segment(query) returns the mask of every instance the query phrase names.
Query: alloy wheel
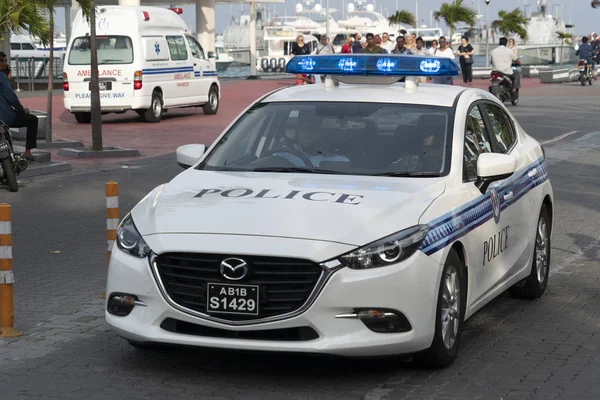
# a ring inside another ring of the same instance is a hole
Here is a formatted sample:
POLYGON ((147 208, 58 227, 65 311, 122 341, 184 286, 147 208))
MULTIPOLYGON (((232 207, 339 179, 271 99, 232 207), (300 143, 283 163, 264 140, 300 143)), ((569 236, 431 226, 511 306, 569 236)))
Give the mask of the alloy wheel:
POLYGON ((447 270, 444 280, 444 285, 442 295, 441 316, 442 336, 444 344, 447 349, 451 349, 453 347, 457 337, 460 319, 460 294, 459 277, 455 265, 450 265, 447 270))

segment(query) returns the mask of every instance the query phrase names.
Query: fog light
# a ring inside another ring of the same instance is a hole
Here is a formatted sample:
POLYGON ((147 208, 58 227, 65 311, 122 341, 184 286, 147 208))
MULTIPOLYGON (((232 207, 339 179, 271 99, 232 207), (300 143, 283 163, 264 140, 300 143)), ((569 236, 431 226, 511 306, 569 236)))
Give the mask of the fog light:
POLYGON ((109 298, 107 305, 107 311, 111 314, 117 316, 126 316, 130 314, 133 309, 136 305, 141 306, 146 306, 146 303, 138 300, 137 296, 129 294, 117 293, 113 293, 109 298))
POLYGON ((353 313, 336 315, 336 318, 359 319, 364 323, 366 327, 375 332, 380 333, 392 333, 407 332, 412 330, 412 327, 406 317, 401 313, 395 310, 383 309, 356 309, 353 313))

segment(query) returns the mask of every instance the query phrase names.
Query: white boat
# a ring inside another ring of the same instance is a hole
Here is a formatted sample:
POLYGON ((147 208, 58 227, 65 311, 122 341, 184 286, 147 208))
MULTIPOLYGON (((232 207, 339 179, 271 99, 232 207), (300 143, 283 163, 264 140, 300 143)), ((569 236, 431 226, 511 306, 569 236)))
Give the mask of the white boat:
MULTIPOLYGON (((223 44, 224 48, 233 59, 232 65, 250 65, 250 14, 241 15, 239 19, 233 19, 223 32, 223 44)), ((267 47, 263 40, 264 32, 263 28, 266 23, 265 18, 266 9, 258 9, 256 15, 256 48, 258 57, 267 53, 267 47)))
POLYGON ((414 34, 418 37, 422 38, 424 42, 424 46, 427 48, 431 47, 433 40, 439 41, 440 36, 444 36, 441 28, 429 28, 425 26, 421 26, 420 28, 407 29, 407 34, 414 34))
POLYGON ((406 28, 398 24, 390 24, 387 18, 380 13, 376 12, 373 4, 366 4, 366 0, 358 0, 356 7, 352 2, 347 5, 347 18, 343 20, 338 20, 337 23, 341 28, 345 28, 350 34, 360 33, 362 37, 368 33, 376 35, 382 35, 385 31, 393 41, 399 31, 406 28))
MULTIPOLYGON (((562 42, 558 37, 558 32, 567 32, 567 27, 563 20, 546 13, 547 5, 547 0, 540 0, 538 4, 538 10, 531 13, 526 27, 528 39, 524 40, 518 36, 514 37, 518 53, 524 65, 544 65, 565 63, 572 64, 577 62, 576 51, 574 46, 562 42)), ((469 37, 469 42, 473 47, 477 55, 485 55, 486 49, 486 30, 482 27, 475 27, 459 26, 452 38, 452 44, 455 49, 459 46, 461 37, 465 35, 469 37)), ((503 33, 489 31, 489 52, 498 46, 499 37, 503 37, 503 33)))
MULTIPOLYGON (((262 72, 284 72, 286 64, 290 60, 291 56, 292 47, 296 40, 297 35, 300 34, 293 26, 269 26, 264 28, 264 40, 267 45, 267 55, 257 57, 257 71, 262 72)), ((318 40, 315 36, 308 34, 303 34, 304 38, 304 42, 308 45, 311 52, 318 46, 318 40)))
POLYGON ((215 58, 211 58, 211 60, 216 67, 217 71, 222 72, 226 70, 234 61, 234 59, 228 52, 225 48, 223 42, 223 36, 218 36, 215 42, 215 58))

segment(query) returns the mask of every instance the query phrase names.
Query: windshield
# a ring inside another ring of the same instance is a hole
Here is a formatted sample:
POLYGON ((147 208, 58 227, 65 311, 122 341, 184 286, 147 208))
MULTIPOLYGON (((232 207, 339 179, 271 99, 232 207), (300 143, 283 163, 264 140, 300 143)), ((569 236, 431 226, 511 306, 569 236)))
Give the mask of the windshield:
POLYGON ((235 123, 198 168, 218 171, 295 172, 353 175, 440 176, 448 173, 451 141, 452 108, 382 103, 314 102, 286 102, 282 103, 262 103, 252 108, 235 123))
POLYGON ((430 30, 424 29, 420 29, 418 30, 409 30, 408 33, 413 34, 413 33, 418 35, 419 36, 441 36, 441 32, 435 29, 428 29, 430 30))
MULTIPOLYGON (((98 64, 129 64, 133 62, 133 48, 131 39, 126 36, 97 36, 96 40, 97 46, 98 64)), ((91 56, 89 35, 85 37, 79 37, 75 39, 69 53, 68 63, 71 65, 91 65, 91 56)))

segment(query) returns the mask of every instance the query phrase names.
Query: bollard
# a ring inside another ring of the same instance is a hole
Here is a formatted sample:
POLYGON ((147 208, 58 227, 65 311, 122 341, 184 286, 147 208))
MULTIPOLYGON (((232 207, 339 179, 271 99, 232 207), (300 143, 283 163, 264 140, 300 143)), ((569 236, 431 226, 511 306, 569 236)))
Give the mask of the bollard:
POLYGON ((11 223, 11 210, 10 205, 1 202, 0 207, 0 337, 15 337, 23 334, 14 328, 13 295, 13 289, 14 277, 12 269, 12 246, 11 223))
POLYGON ((106 184, 106 207, 107 229, 107 261, 110 262, 111 252, 116 237, 116 233, 119 222, 118 186, 118 182, 111 181, 106 184))

